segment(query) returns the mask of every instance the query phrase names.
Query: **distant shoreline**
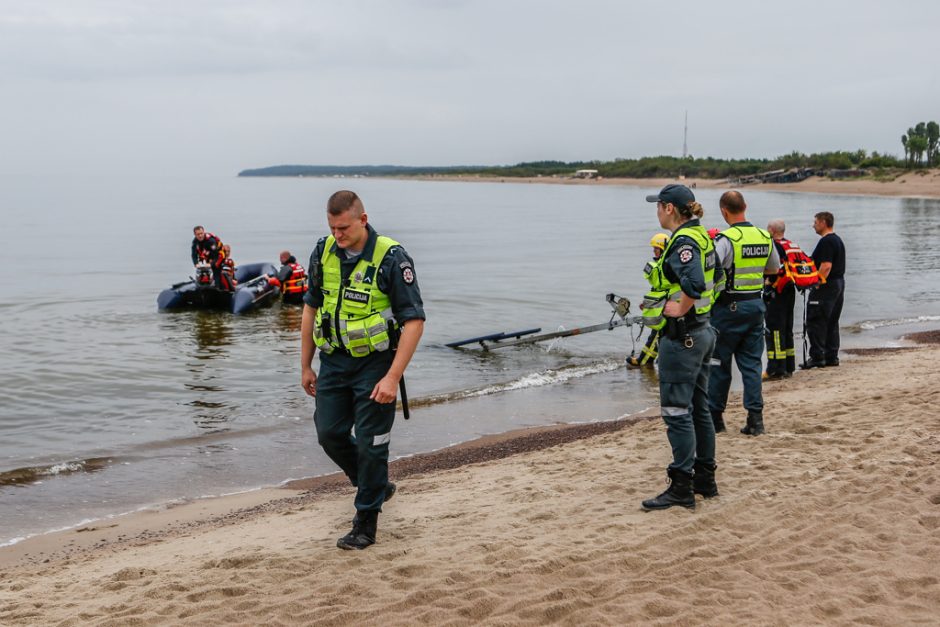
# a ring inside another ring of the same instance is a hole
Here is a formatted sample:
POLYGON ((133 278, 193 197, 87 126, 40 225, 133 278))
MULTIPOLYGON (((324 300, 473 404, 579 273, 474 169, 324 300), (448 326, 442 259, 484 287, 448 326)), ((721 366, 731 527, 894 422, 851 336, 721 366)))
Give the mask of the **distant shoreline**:
POLYGON ((845 195, 921 198, 940 198, 940 168, 906 173, 890 181, 880 181, 867 178, 837 180, 814 176, 798 183, 767 183, 738 186, 729 185, 725 179, 688 178, 680 181, 673 178, 614 178, 582 179, 566 177, 520 177, 461 175, 411 175, 372 177, 364 178, 383 178, 399 180, 437 181, 446 182, 551 184, 558 185, 615 185, 654 188, 658 188, 670 183, 680 182, 698 189, 732 189, 779 192, 794 192, 845 195))

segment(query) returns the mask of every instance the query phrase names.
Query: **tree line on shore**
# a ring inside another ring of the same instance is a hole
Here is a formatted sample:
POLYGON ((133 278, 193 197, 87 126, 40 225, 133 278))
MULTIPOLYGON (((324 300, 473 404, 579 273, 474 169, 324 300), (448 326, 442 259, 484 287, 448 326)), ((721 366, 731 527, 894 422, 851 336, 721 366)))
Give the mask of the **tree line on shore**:
POLYGON ((932 167, 940 165, 940 125, 934 121, 922 122, 909 129, 906 134, 902 135, 901 140, 905 155, 904 163, 906 168, 927 167, 932 167))

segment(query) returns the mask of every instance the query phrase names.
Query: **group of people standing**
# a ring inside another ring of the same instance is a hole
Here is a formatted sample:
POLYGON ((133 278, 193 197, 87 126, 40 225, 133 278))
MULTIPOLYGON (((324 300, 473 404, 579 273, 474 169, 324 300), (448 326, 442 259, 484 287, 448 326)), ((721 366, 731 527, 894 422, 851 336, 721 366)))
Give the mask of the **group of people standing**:
MULTIPOLYGON (((643 270, 651 287, 642 304, 644 324, 650 327, 658 353, 661 412, 674 458, 666 470, 671 482, 666 491, 641 503, 646 510, 665 509, 676 505, 694 509, 696 493, 706 498, 717 497, 715 435, 726 430, 724 418, 732 375, 731 365, 734 358, 743 380, 743 403, 747 416, 740 433, 754 437, 764 433, 762 379, 788 376, 796 369, 792 335, 795 286, 785 265, 795 246, 783 238, 786 226, 782 220, 773 220, 766 231, 747 221, 747 206, 740 191, 727 191, 719 199, 719 210, 728 227, 711 237, 700 223, 704 211, 688 187, 672 183, 646 200, 656 203, 660 226, 672 233, 659 256, 643 270), (762 358, 766 343, 769 361, 767 373, 762 372, 762 358)), ((823 211, 815 216, 814 228, 821 237, 813 256, 821 282, 809 294, 806 311, 811 350, 803 368, 838 366, 839 325, 844 289, 845 249, 841 239, 833 232, 833 215, 823 211)))

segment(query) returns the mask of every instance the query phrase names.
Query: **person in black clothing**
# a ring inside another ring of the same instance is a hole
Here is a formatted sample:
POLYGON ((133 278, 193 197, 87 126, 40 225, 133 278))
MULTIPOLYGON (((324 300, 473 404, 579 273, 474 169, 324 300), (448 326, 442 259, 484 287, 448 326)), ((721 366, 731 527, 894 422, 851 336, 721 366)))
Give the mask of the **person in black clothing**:
POLYGON ((810 358, 801 367, 805 369, 840 365, 838 355, 840 345, 839 322, 843 306, 845 264, 846 264, 844 243, 834 231, 834 216, 828 212, 816 213, 813 227, 816 233, 821 236, 812 254, 822 283, 811 290, 807 301, 806 312, 807 333, 810 341, 810 358))
POLYGON ((204 226, 198 225, 193 228, 194 236, 191 247, 191 254, 192 262, 194 266, 201 261, 206 261, 211 266, 215 283, 220 289, 223 289, 221 274, 221 269, 224 256, 222 249, 223 244, 220 239, 213 234, 205 231, 204 226))
POLYGON ((790 244, 784 237, 786 226, 784 220, 776 219, 768 223, 767 230, 771 236, 781 262, 777 277, 768 278, 762 295, 766 304, 765 322, 766 326, 765 330, 768 361, 764 379, 777 379, 790 377, 796 368, 795 359, 795 350, 793 336, 794 308, 796 297, 796 287, 792 280, 788 278, 784 267, 787 257, 787 251, 784 243, 790 244))

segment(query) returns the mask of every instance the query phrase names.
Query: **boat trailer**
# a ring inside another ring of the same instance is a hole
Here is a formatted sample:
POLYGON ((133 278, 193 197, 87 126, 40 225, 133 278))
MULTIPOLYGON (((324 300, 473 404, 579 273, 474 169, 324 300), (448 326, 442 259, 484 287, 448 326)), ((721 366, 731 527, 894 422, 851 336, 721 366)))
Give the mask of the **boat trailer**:
POLYGON ((609 322, 540 334, 541 328, 534 328, 511 332, 504 332, 470 338, 445 344, 449 348, 465 348, 474 344, 479 344, 483 351, 488 351, 498 348, 531 344, 552 339, 580 335, 602 330, 610 330, 622 326, 631 326, 635 324, 641 324, 642 316, 628 316, 630 305, 629 299, 610 293, 604 297, 613 310, 609 322))

